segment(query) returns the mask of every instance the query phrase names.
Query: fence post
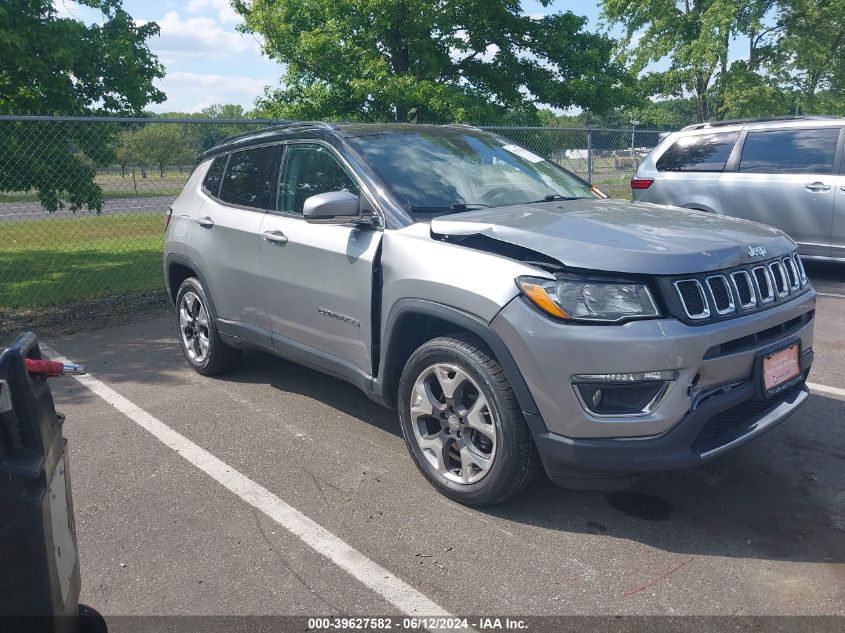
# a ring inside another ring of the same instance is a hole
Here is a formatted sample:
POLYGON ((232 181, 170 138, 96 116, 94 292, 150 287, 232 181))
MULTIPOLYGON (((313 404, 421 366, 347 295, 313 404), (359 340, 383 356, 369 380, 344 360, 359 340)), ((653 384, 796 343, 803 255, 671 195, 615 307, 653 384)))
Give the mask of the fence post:
POLYGON ((593 158, 592 135, 592 129, 588 129, 587 132, 587 180, 591 185, 593 181, 593 158))

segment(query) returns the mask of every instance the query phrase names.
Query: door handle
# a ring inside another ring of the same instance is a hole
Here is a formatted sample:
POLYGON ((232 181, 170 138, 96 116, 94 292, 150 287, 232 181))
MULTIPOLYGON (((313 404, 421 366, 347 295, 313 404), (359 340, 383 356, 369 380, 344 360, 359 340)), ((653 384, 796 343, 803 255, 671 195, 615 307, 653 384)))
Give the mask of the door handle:
POLYGON ((205 228, 211 228, 214 226, 214 222, 211 217, 207 216, 196 219, 196 222, 200 227, 205 228))
POLYGON ((807 183, 805 186, 806 189, 813 192, 828 191, 831 189, 831 186, 819 181, 815 181, 817 182, 807 183))
POLYGON ((845 185, 841 185, 840 188, 841 191, 845 192, 845 185))
POLYGON ((288 239, 282 231, 267 231, 262 234, 262 238, 269 243, 278 246, 283 246, 288 243, 288 239))

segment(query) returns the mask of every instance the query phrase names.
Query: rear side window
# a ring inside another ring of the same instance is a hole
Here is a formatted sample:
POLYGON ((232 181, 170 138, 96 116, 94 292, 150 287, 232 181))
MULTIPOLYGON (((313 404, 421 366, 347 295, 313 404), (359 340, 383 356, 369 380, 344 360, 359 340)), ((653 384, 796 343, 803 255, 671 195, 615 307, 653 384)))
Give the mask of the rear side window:
POLYGON ((689 171, 718 172, 723 170, 732 149, 738 137, 739 132, 724 132, 720 133, 686 136, 679 137, 675 142, 658 160, 656 164, 658 171, 689 171))
POLYGON ((202 187, 205 192, 216 197, 218 194, 223 173, 226 163, 227 156, 223 155, 214 159, 205 176, 202 187))
POLYGON ((835 155, 840 131, 838 127, 824 129, 804 129, 757 132, 748 132, 744 145, 738 171, 747 173, 822 174, 829 174, 833 173, 835 155))
POLYGON ((223 178, 219 196, 222 201, 232 204, 262 209, 270 209, 274 190, 274 176, 276 169, 276 161, 278 154, 278 146, 267 146, 231 153, 223 178))

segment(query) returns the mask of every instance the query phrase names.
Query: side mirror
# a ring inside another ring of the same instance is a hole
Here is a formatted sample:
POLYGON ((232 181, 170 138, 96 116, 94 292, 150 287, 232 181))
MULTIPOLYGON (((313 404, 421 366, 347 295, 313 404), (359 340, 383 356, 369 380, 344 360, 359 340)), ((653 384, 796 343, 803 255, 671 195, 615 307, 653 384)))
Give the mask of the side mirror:
POLYGON ((360 201, 358 196, 346 190, 340 190, 315 195, 305 199, 303 210, 304 217, 307 222, 320 223, 344 223, 360 217, 361 213, 360 201))

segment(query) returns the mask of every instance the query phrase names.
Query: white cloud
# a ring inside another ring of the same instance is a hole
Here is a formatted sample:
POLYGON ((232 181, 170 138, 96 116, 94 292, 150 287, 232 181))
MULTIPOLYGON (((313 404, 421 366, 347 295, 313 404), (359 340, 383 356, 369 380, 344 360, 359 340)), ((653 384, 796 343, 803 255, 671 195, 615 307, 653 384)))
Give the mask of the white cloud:
POLYGON ((219 59, 250 51, 259 52, 260 47, 257 41, 238 33, 225 30, 215 19, 204 17, 181 18, 175 11, 169 11, 163 18, 156 20, 160 28, 160 37, 150 40, 150 46, 165 64, 179 59, 190 58, 219 59))
POLYGON ((85 23, 102 23, 102 12, 96 9, 89 7, 80 5, 72 0, 53 0, 52 4, 57 14, 57 18, 69 18, 79 20, 85 23))
POLYGON ((236 24, 242 21, 241 16, 233 9, 229 0, 189 0, 186 6, 187 12, 192 14, 203 13, 207 11, 216 11, 220 22, 224 23, 236 24))
POLYGON ((234 76, 180 72, 171 72, 155 84, 167 95, 167 101, 161 104, 151 105, 149 109, 160 112, 180 111, 185 112, 196 112, 214 104, 239 104, 250 110, 253 106, 255 98, 262 94, 266 85, 274 83, 273 79, 256 79, 234 76))

